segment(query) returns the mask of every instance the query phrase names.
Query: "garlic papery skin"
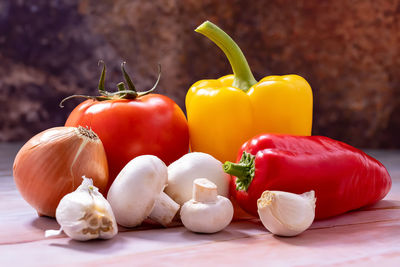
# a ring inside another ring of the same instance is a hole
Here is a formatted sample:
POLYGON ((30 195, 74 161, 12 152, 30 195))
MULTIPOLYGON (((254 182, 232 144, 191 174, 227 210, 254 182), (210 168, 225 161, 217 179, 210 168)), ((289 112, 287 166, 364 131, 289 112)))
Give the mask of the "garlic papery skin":
MULTIPOLYGON (((64 196, 61 200, 56 210, 56 220, 60 225, 65 234, 75 240, 84 241, 97 238, 104 239, 109 239, 115 236, 118 231, 116 220, 110 205, 94 185, 92 179, 84 177, 82 183, 75 191, 64 196)), ((60 233, 53 230, 48 230, 45 234, 46 237, 56 235, 60 233)))
POLYGON ((273 234, 283 236, 295 236, 301 233, 311 226, 315 216, 315 210, 316 202, 315 193, 313 190, 302 194, 297 194, 279 191, 265 191, 257 201, 258 213, 261 221, 266 228, 273 234))

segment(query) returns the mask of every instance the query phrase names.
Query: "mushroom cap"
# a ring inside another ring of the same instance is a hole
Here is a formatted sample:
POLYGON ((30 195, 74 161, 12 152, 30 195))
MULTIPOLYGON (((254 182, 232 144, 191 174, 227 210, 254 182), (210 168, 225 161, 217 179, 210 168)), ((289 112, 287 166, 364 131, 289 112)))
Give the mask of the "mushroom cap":
POLYGON ((143 155, 133 159, 123 168, 114 181, 109 190, 107 197, 116 218, 117 223, 126 227, 134 227, 141 224, 149 215, 153 209, 156 200, 165 187, 168 177, 168 172, 165 163, 157 157, 152 155, 143 155))
POLYGON ((223 171, 222 163, 209 154, 198 152, 193 152, 186 154, 168 166, 168 185, 164 191, 176 202, 181 205, 190 200, 192 196, 193 181, 198 178, 206 178, 212 182, 217 186, 218 195, 229 197, 229 187, 230 175, 223 171))
POLYGON ((197 202, 192 199, 186 202, 181 208, 180 214, 182 222, 187 229, 194 232, 203 233, 214 233, 220 231, 230 224, 233 216, 233 208, 232 204, 229 199, 222 196, 217 196, 217 201, 212 203, 197 202))

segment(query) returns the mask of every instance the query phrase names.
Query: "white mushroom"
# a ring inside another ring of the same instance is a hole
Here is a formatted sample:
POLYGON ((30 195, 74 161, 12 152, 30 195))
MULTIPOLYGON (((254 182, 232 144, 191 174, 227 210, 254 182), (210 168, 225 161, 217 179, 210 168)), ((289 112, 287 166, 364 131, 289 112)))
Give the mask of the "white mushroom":
POLYGON ((223 171, 222 163, 209 154, 198 152, 192 152, 185 155, 168 166, 168 185, 165 191, 174 201, 183 206, 183 204, 192 198, 193 181, 198 178, 206 178, 215 183, 218 189, 218 194, 225 197, 229 197, 229 187, 230 175, 223 171))
POLYGON ((148 217, 166 227, 172 220, 181 206, 176 203, 167 195, 163 191, 166 185, 168 172, 165 164, 158 157, 150 155, 144 155, 135 158, 128 163, 120 172, 111 186, 107 196, 107 198, 114 212, 118 224, 127 227, 134 227, 139 225, 148 217))
POLYGON ((193 183, 193 198, 185 203, 181 208, 180 214, 182 222, 187 229, 194 232, 203 233, 214 233, 222 230, 231 222, 233 215, 233 206, 229 199, 226 198, 217 194, 217 186, 209 180, 204 178, 195 179, 193 183))

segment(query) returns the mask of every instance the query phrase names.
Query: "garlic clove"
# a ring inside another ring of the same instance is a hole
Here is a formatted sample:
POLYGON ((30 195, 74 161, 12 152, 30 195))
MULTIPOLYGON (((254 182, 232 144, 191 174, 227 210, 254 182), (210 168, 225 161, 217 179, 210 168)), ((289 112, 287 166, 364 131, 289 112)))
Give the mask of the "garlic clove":
POLYGON ((307 192, 300 195, 281 191, 265 191, 257 201, 259 216, 264 226, 273 234, 284 236, 294 236, 299 234, 309 228, 313 221, 315 216, 315 206, 316 200, 314 191, 307 192))
MULTIPOLYGON (((118 230, 115 218, 110 205, 93 184, 93 180, 83 177, 83 182, 75 191, 63 197, 60 202, 56 210, 56 218, 62 229, 67 235, 73 239, 83 241, 98 238, 107 239, 111 238, 117 234, 118 230)), ((45 234, 46 237, 56 235, 58 232, 49 229, 45 234)))
POLYGON ((88 211, 91 207, 93 202, 93 198, 89 194, 82 192, 71 193, 66 195, 60 202, 56 210, 56 218, 57 222, 61 225, 71 225, 75 224, 75 222, 79 221, 83 218, 85 218, 88 211))
POLYGON ((101 230, 99 234, 99 238, 104 239, 110 239, 113 237, 117 234, 118 230, 115 219, 113 220, 106 216, 102 216, 98 219, 100 219, 101 230))

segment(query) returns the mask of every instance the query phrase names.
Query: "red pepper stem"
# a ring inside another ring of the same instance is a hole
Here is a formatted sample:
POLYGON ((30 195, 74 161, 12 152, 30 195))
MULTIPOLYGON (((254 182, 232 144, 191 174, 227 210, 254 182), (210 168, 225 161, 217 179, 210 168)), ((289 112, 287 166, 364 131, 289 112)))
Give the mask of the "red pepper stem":
POLYGON ((198 27, 195 31, 204 35, 216 44, 224 53, 228 59, 232 68, 234 75, 234 80, 232 86, 239 88, 245 92, 249 90, 251 86, 257 83, 257 82, 253 75, 246 59, 243 53, 239 47, 230 36, 217 26, 209 21, 206 21, 198 27))
POLYGON ((255 169, 255 157, 249 153, 244 152, 239 163, 233 163, 228 161, 223 164, 223 170, 227 173, 236 177, 237 178, 235 182, 236 184, 236 190, 242 190, 246 191, 250 185, 254 177, 255 169))
POLYGON ((250 168, 250 167, 240 164, 227 161, 226 161, 223 166, 225 172, 229 174, 238 178, 242 178, 248 176, 248 175, 250 168))

